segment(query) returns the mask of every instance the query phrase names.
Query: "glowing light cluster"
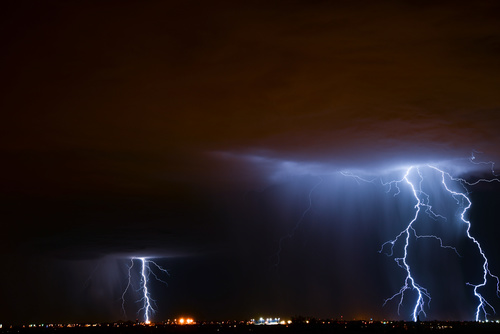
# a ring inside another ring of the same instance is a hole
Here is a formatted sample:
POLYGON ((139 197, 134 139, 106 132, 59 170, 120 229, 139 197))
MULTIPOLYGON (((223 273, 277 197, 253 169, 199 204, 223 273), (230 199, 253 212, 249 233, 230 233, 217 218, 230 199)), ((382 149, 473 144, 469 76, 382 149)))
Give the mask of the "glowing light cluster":
POLYGON ((194 319, 189 317, 187 318, 182 317, 177 320, 179 321, 175 321, 176 324, 183 325, 191 325, 195 324, 194 319))
POLYGON ((155 300, 151 297, 151 293, 148 284, 151 274, 154 278, 154 279, 166 285, 167 285, 166 281, 160 279, 161 275, 169 275, 168 271, 160 266, 155 262, 144 257, 133 257, 128 268, 128 280, 127 285, 122 294, 122 309, 125 315, 125 296, 132 284, 132 270, 134 266, 134 261, 138 260, 140 263, 140 277, 139 288, 137 291, 141 292, 142 297, 137 302, 142 303, 142 307, 138 310, 138 313, 144 312, 144 323, 148 324, 152 323, 150 317, 155 313, 155 309, 152 305, 156 304, 155 300))
POLYGON ((261 317, 257 320, 253 319, 250 320, 250 324, 261 325, 280 325, 291 324, 291 323, 290 319, 288 322, 284 320, 281 320, 281 318, 265 318, 261 317))

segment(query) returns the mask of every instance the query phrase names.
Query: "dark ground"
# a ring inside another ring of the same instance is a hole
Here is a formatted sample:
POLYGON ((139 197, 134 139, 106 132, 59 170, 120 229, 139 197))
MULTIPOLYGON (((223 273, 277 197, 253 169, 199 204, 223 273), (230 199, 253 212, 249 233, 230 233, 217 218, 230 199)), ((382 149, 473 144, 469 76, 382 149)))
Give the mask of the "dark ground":
POLYGON ((340 322, 332 324, 299 324, 268 326, 263 325, 229 324, 204 324, 181 326, 177 325, 137 326, 132 325, 128 326, 124 325, 117 327, 103 325, 99 327, 47 328, 12 327, 0 329, 0 333, 39 334, 99 334, 103 333, 116 334, 153 334, 170 333, 193 334, 201 333, 236 334, 248 333, 257 334, 279 334, 334 333, 338 332, 353 333, 426 333, 430 332, 449 333, 500 333, 500 324, 494 323, 459 322, 425 322, 418 324, 410 322, 395 322, 384 324, 379 322, 367 323, 360 321, 340 322))

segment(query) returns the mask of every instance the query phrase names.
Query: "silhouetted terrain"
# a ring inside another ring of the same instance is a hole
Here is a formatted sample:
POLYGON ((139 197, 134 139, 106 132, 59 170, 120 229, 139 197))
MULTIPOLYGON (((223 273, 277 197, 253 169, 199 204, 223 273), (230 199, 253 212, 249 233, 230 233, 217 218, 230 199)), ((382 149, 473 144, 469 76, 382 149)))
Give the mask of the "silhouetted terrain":
POLYGON ((336 322, 332 324, 297 324, 272 326, 240 324, 201 324, 185 326, 177 325, 161 325, 147 326, 122 324, 118 325, 98 325, 94 327, 45 327, 31 328, 20 326, 0 329, 1 334, 13 333, 18 334, 103 334, 159 334, 163 333, 200 334, 208 333, 225 334, 241 334, 245 333, 258 334, 278 334, 341 333, 445 333, 500 333, 500 324, 494 323, 459 322, 424 322, 420 323, 404 322, 392 322, 386 323, 376 322, 368 323, 361 321, 354 321, 350 322, 336 322))

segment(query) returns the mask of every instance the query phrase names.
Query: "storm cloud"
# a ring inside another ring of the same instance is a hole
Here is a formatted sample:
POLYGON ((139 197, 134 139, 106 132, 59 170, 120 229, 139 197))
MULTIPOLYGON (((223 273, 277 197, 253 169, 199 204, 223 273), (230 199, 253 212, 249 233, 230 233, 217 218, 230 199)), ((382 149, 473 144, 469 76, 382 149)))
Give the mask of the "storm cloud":
MULTIPOLYGON (((44 309, 49 292, 41 292, 48 281, 50 292, 60 276, 70 290, 72 281, 91 289, 81 281, 100 261, 123 270, 123 257, 140 254, 170 259, 177 276, 172 283, 172 305, 163 305, 165 316, 184 309, 206 317, 247 317, 263 304, 283 312, 339 314, 345 310, 355 317, 355 298, 328 288, 327 279, 343 282, 348 277, 318 262, 311 261, 325 270, 325 276, 305 275, 312 253, 290 254, 301 265, 284 265, 281 274, 291 278, 281 280, 271 268, 280 235, 287 234, 307 207, 309 192, 320 176, 337 180, 338 188, 353 186, 337 178, 338 171, 355 171, 370 175, 388 173, 410 164, 442 163, 463 175, 481 175, 469 160, 474 151, 479 162, 500 161, 500 94, 500 37, 499 4, 493 1, 391 2, 310 1, 237 3, 229 1, 139 2, 92 1, 81 3, 25 1, 3 4, 0 16, 2 90, 0 104, 3 113, 0 150, 3 160, 0 180, 4 239, 0 249, 9 256, 5 267, 14 266, 21 279, 14 284, 20 297, 9 291, 0 303, 6 322, 53 319, 87 319, 99 316, 89 310, 98 297, 85 299, 85 307, 64 311, 64 305, 77 303, 81 295, 74 293, 51 310, 44 309), (33 272, 42 272, 47 264, 60 269, 64 261, 71 270, 67 276, 50 275, 28 289, 33 272), (311 294, 287 296, 285 286, 297 290, 300 281, 310 288, 311 294), (221 304, 206 310, 219 291, 221 304), (266 295, 283 282, 273 301, 266 295), (245 309, 234 307, 247 297, 251 300, 245 309), (198 286, 194 291, 185 292, 189 284, 198 286)), ((486 204, 499 196, 485 185, 475 196, 486 204)), ((348 265, 337 255, 339 248, 333 247, 327 258, 334 263, 348 265)), ((99 281, 103 284, 107 270, 95 273, 93 297, 99 281)), ((349 208, 371 197, 351 194, 349 208)), ((103 317, 119 317, 115 304, 111 302, 103 317)), ((362 312, 379 305, 378 295, 372 298, 362 312)), ((367 242, 374 248, 384 239, 379 235, 367 242)), ((361 189, 380 197, 385 190, 361 189)), ((110 286, 105 295, 115 298, 116 291, 110 286)), ((331 211, 316 226, 325 226, 331 211)), ((495 214, 487 211, 487 221, 494 221, 495 214)), ((370 261, 360 255, 352 260, 370 261)), ((390 293, 391 282, 382 289, 390 293)))

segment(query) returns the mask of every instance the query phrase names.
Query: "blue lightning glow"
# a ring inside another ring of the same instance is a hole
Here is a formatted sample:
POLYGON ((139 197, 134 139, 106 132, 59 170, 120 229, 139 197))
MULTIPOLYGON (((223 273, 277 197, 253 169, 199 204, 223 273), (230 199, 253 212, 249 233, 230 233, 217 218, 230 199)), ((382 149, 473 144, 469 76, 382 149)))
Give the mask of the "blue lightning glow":
MULTIPOLYGON (((471 153, 471 157, 469 159, 470 162, 477 165, 489 165, 491 170, 491 174, 495 176, 495 177, 499 176, 495 173, 495 162, 491 161, 476 161, 476 158, 474 153, 478 153, 482 154, 482 152, 478 151, 474 151, 471 153)), ((482 179, 478 181, 485 182, 490 182, 499 181, 496 179, 482 179)))
MULTIPOLYGON (((458 204, 461 204, 460 199, 462 199, 467 204, 463 208, 463 210, 460 215, 461 221, 467 225, 467 237, 474 242, 477 247, 479 252, 484 260, 483 265, 483 281, 477 284, 467 283, 469 285, 473 287, 474 293, 478 300, 479 301, 476 312, 476 321, 480 319, 481 310, 486 320, 487 318, 487 307, 495 312, 495 310, 485 299, 480 293, 478 289, 487 285, 488 277, 496 280, 496 292, 498 297, 500 290, 500 281, 498 277, 490 272, 489 267, 488 260, 480 244, 470 233, 471 223, 465 217, 467 211, 468 211, 472 204, 466 192, 457 192, 450 189, 446 182, 446 177, 452 181, 465 182, 463 179, 455 178, 441 170, 435 167, 429 166, 441 173, 442 179, 442 183, 445 189, 456 199, 458 204)), ((479 182, 485 182, 500 181, 497 179, 488 179, 490 180, 481 179, 471 184, 476 184, 479 182)), ((493 164, 492 162, 492 173, 493 171, 493 164)))
MULTIPOLYGON (((446 217, 433 208, 431 198, 436 202, 447 201, 446 197, 450 194, 448 199, 454 199, 458 208, 457 221, 461 224, 465 224, 466 230, 465 237, 473 243, 482 260, 482 279, 478 282, 466 282, 468 286, 472 287, 474 295, 478 302, 475 314, 475 321, 488 320, 489 315, 496 312, 494 308, 484 297, 480 290, 493 282, 496 286, 496 294, 500 298, 500 279, 490 271, 488 259, 479 241, 470 234, 471 222, 467 219, 468 211, 472 205, 467 188, 482 183, 500 182, 495 173, 495 165, 492 161, 484 162, 477 162, 474 153, 479 153, 474 151, 469 159, 471 164, 490 166, 492 178, 483 178, 473 181, 468 181, 462 178, 453 177, 450 173, 435 165, 413 165, 403 169, 403 176, 387 181, 380 178, 365 178, 348 171, 341 171, 340 174, 347 177, 352 177, 358 184, 365 183, 379 183, 386 188, 386 192, 397 196, 408 191, 414 201, 414 212, 405 227, 392 239, 382 244, 379 252, 393 258, 399 268, 403 269, 405 276, 402 287, 395 294, 384 300, 383 306, 394 300, 398 301, 398 314, 409 297, 408 293, 416 294, 416 302, 412 308, 411 317, 413 321, 417 321, 420 315, 427 316, 426 309, 430 308, 431 298, 430 292, 419 282, 414 274, 414 267, 418 265, 409 263, 409 255, 415 253, 415 247, 417 240, 422 239, 434 240, 441 249, 454 252, 460 258, 460 253, 454 246, 446 245, 442 238, 433 234, 419 234, 417 224, 422 225, 423 215, 437 222, 447 222, 450 217, 446 217), (424 191, 424 182, 427 187, 432 185, 437 177, 440 181, 440 197, 436 201, 435 194, 424 191)), ((322 179, 309 190, 309 204, 291 231, 280 239, 277 255, 278 265, 284 241, 292 237, 308 212, 312 209, 312 194, 322 182, 322 179)))
POLYGON ((486 319, 489 314, 488 309, 495 311, 491 304, 489 304, 479 291, 480 288, 486 286, 489 277, 496 281, 497 288, 497 296, 500 292, 500 279, 489 271, 488 260, 479 242, 470 233, 470 228, 471 224, 466 218, 466 213, 472 204, 469 198, 465 185, 475 185, 481 182, 500 182, 497 178, 489 179, 480 179, 472 183, 460 178, 454 178, 448 173, 434 166, 428 165, 423 167, 417 166, 412 166, 407 169, 404 178, 381 184, 389 187, 389 192, 392 186, 396 187, 397 191, 396 195, 402 192, 398 185, 404 181, 408 184, 416 201, 414 208, 415 214, 404 230, 399 233, 395 238, 384 243, 379 252, 384 252, 384 249, 388 248, 387 256, 393 256, 395 244, 401 239, 404 239, 403 256, 394 258, 399 267, 405 270, 406 276, 404 283, 400 290, 395 294, 384 301, 384 305, 399 296, 398 313, 403 304, 405 293, 409 290, 413 290, 417 292, 418 297, 412 312, 412 319, 416 322, 420 314, 426 315, 424 308, 426 304, 429 306, 431 299, 429 292, 423 287, 417 283, 412 274, 411 268, 407 261, 409 252, 410 243, 414 240, 421 238, 430 238, 439 241, 440 247, 451 249, 459 256, 460 256, 456 248, 444 245, 442 239, 434 235, 418 235, 413 226, 418 219, 423 207, 428 216, 434 219, 440 219, 447 220, 444 216, 434 213, 432 207, 429 203, 429 195, 422 190, 422 183, 424 179, 421 169, 426 168, 432 170, 441 175, 442 184, 444 188, 456 201, 460 208, 460 221, 467 225, 466 237, 473 241, 477 248, 483 259, 483 279, 481 283, 466 283, 473 287, 474 294, 478 300, 477 310, 475 316, 476 321, 480 321, 481 315, 486 319), (459 185, 464 191, 458 192, 451 189, 447 184, 446 179, 459 185), (417 183, 410 177, 411 173, 416 174, 417 183))
POLYGON ((439 240, 442 247, 442 240, 436 236, 423 236, 417 235, 413 225, 417 220, 419 216, 422 207, 426 207, 427 211, 433 218, 437 216, 433 212, 428 202, 428 195, 423 193, 421 189, 422 175, 418 169, 414 167, 410 167, 406 172, 402 180, 392 181, 387 184, 391 187, 394 185, 398 190, 396 194, 400 193, 399 183, 404 181, 410 186, 413 195, 416 200, 415 209, 415 215, 404 230, 394 239, 383 244, 379 252, 381 253, 386 245, 390 245, 390 251, 387 255, 392 257, 394 245, 401 237, 405 235, 404 256, 395 258, 397 265, 405 270, 407 274, 404 283, 399 292, 384 301, 384 304, 400 295, 400 300, 398 306, 398 312, 403 303, 405 292, 409 289, 417 290, 418 298, 413 310, 413 320, 416 321, 420 313, 425 314, 424 308, 426 299, 428 304, 432 300, 427 290, 416 282, 411 273, 411 268, 407 261, 408 251, 411 236, 418 238, 433 238, 439 240), (410 172, 415 169, 419 178, 418 186, 411 182, 409 178, 410 172), (420 200, 420 194, 424 194, 424 200, 420 200))
POLYGON ((166 281, 162 280, 159 275, 169 275, 168 271, 163 268, 153 261, 143 257, 133 257, 128 268, 128 278, 127 285, 122 294, 122 310, 125 315, 125 296, 127 292, 132 285, 132 269, 134 266, 134 261, 139 260, 141 264, 140 272, 139 274, 140 278, 139 287, 136 291, 141 293, 141 298, 136 302, 142 303, 142 307, 138 310, 137 314, 143 312, 144 316, 144 323, 148 324, 151 323, 151 317, 157 310, 152 306, 156 304, 155 300, 151 297, 151 293, 148 284, 149 279, 151 275, 158 281, 166 285, 167 285, 166 281), (151 265, 154 265, 153 269, 151 265))
POLYGON ((279 265, 281 253, 283 248, 283 244, 286 239, 289 239, 293 237, 296 231, 299 227, 307 213, 312 209, 312 194, 317 187, 324 181, 321 177, 320 180, 310 189, 308 197, 309 203, 308 207, 303 212, 300 218, 296 223, 293 229, 286 235, 280 238, 279 243, 278 249, 275 256, 277 260, 275 264, 276 268, 279 265))

